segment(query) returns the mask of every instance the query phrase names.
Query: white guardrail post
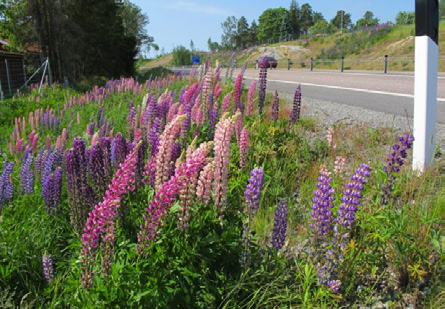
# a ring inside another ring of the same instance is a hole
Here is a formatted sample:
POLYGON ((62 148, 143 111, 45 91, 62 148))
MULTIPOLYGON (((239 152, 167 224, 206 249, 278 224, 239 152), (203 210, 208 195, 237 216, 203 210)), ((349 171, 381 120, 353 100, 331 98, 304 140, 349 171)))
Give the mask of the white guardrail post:
POLYGON ((416 0, 415 5, 416 30, 415 47, 415 78, 414 101, 414 123, 413 166, 413 170, 419 172, 425 171, 433 162, 436 138, 436 120, 437 98, 438 55, 439 12, 439 7, 438 0, 416 0))

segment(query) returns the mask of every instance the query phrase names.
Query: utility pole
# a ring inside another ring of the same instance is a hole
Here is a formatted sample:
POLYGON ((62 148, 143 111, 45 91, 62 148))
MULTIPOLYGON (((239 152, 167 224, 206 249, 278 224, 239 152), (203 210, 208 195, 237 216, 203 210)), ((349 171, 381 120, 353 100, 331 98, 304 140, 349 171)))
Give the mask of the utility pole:
POLYGON ((414 108, 414 122, 413 165, 413 170, 419 172, 425 171, 433 162, 433 158, 435 149, 436 135, 437 90, 438 62, 438 44, 439 22, 439 4, 438 0, 415 0, 415 75, 414 108))
POLYGON ((344 10, 341 10, 341 34, 343 34, 343 24, 344 14, 344 10))

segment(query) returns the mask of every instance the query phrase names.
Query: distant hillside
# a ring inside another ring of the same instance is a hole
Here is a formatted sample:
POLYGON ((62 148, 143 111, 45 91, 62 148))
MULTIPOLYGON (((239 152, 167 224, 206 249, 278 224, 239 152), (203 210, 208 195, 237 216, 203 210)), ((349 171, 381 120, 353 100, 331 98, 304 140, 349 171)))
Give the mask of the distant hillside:
MULTIPOLYGON (((384 54, 389 56, 388 71, 414 71, 414 38, 415 32, 413 24, 407 26, 394 26, 387 28, 375 29, 352 32, 342 34, 338 33, 330 35, 319 35, 299 40, 253 47, 237 52, 235 57, 240 67, 246 60, 249 67, 253 67, 255 60, 264 55, 273 56, 277 59, 279 68, 287 68, 287 58, 293 62, 292 68, 309 68, 311 58, 315 58, 315 69, 339 69, 342 54, 345 58, 345 70, 383 70, 383 64, 384 54)), ((439 58, 443 58, 439 62, 439 71, 445 72, 445 22, 441 22, 439 40, 439 58)), ((217 53, 200 53, 203 60, 209 58, 212 62, 218 60, 223 63, 227 62, 231 52, 219 52, 217 53)), ((172 58, 171 53, 161 58, 149 62, 146 67, 152 67, 162 65, 168 65, 172 58)))

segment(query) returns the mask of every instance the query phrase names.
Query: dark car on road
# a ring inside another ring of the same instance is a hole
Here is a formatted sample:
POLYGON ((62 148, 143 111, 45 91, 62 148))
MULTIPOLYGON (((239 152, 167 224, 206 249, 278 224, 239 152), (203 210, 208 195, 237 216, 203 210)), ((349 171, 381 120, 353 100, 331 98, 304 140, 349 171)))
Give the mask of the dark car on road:
MULTIPOLYGON (((268 65, 267 68, 277 68, 277 61, 274 57, 270 56, 267 56, 267 60, 268 65)), ((263 60, 266 56, 263 56, 259 58, 255 61, 255 68, 261 68, 262 66, 263 60)))

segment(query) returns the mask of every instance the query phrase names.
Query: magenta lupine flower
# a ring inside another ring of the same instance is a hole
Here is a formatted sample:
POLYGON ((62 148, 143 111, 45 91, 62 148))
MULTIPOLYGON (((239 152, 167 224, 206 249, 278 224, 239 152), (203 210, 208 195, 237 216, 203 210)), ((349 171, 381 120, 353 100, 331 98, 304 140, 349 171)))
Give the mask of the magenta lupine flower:
POLYGON ((221 113, 222 115, 228 111, 229 109, 229 107, 231 99, 231 93, 227 93, 229 94, 226 94, 223 100, 221 109, 221 113))
POLYGON ((233 110, 236 111, 238 108, 241 101, 242 87, 242 83, 243 75, 241 74, 239 74, 237 78, 235 83, 234 98, 234 106, 233 110))
POLYGON ((287 202, 283 200, 278 203, 275 214, 274 226, 273 231, 272 242, 272 246, 277 249, 281 249, 284 245, 286 236, 287 224, 287 202))
MULTIPOLYGON (((114 220, 118 214, 117 210, 120 206, 121 199, 124 194, 135 189, 135 171, 137 163, 137 155, 139 143, 129 154, 120 166, 106 192, 103 201, 97 204, 89 214, 82 237, 81 266, 82 273, 81 278, 82 286, 86 288, 90 287, 92 283, 92 265, 95 259, 96 250, 99 244, 101 238, 112 246, 114 242, 114 235, 110 235, 110 231, 114 233, 114 220)), ((111 261, 112 252, 108 251, 105 257, 107 261, 111 261)), ((109 250, 110 248, 107 244, 109 250)))
POLYGON ((247 103, 246 112, 246 116, 251 116, 253 112, 254 106, 254 102, 256 90, 257 83, 256 80, 252 80, 249 87, 247 103))
POLYGON ((275 90, 274 97, 274 99, 272 107, 272 119, 273 121, 277 121, 279 117, 279 97, 278 92, 279 91, 275 90))
POLYGON ((320 168, 320 175, 318 178, 318 182, 316 186, 318 189, 314 193, 312 209, 311 214, 312 219, 312 223, 309 225, 313 230, 316 237, 322 237, 327 235, 331 231, 332 227, 331 223, 332 221, 332 214, 331 209, 333 208, 333 204, 335 191, 331 186, 332 177, 330 177, 330 173, 328 172, 326 167, 322 166, 320 168))
POLYGON ((159 144, 158 153, 156 156, 156 178, 155 187, 158 191, 162 184, 168 180, 170 171, 173 164, 170 160, 171 153, 175 138, 176 138, 179 133, 181 128, 182 122, 186 117, 185 115, 178 115, 174 120, 167 125, 164 131, 161 135, 159 139, 159 144))
POLYGON ((290 117, 290 126, 294 124, 300 119, 301 103, 301 86, 299 85, 296 90, 295 93, 294 98, 292 111, 290 117))
POLYGON ((51 254, 44 253, 42 257, 42 261, 43 271, 44 277, 47 282, 47 283, 51 283, 54 279, 54 269, 51 254))
POLYGON ((202 201, 204 205, 207 205, 210 200, 212 182, 214 177, 214 162, 212 161, 205 166, 201 172, 199 178, 196 193, 198 198, 202 201))
POLYGON ((262 167, 253 169, 250 173, 251 176, 248 181, 248 184, 244 193, 246 201, 247 207, 247 211, 252 214, 252 218, 256 214, 259 208, 259 202, 264 176, 264 171, 262 167))
POLYGON ((20 175, 20 181, 21 191, 25 193, 26 194, 32 194, 34 191, 34 174, 32 169, 31 168, 33 158, 31 154, 29 154, 24 161, 21 168, 20 175))
POLYGON ((259 112, 260 116, 263 112, 263 109, 265 101, 266 94, 267 80, 267 69, 269 65, 268 61, 266 56, 264 56, 260 66, 259 81, 259 101, 258 99, 259 112))
POLYGON ((214 205, 219 211, 219 216, 221 220, 226 206, 226 195, 228 188, 227 181, 230 157, 230 142, 235 129, 234 124, 236 120, 241 114, 237 114, 229 118, 222 117, 216 127, 214 139, 214 154, 215 152, 214 161, 215 162, 214 169, 214 205))
POLYGON ((240 167, 243 168, 245 167, 245 163, 248 151, 249 151, 249 131, 246 125, 244 127, 241 132, 240 137, 239 147, 240 153, 240 167))
POLYGON ((383 169, 387 176, 386 182, 381 184, 382 193, 380 194, 381 198, 381 204, 384 205, 388 204, 392 197, 393 186, 395 181, 394 173, 399 172, 401 167, 404 165, 407 155, 407 150, 411 148, 414 140, 414 136, 410 133, 406 133, 406 134, 398 139, 399 143, 392 146, 392 152, 387 160, 387 165, 383 169))
POLYGON ((157 191, 154 199, 150 203, 150 204, 146 210, 148 215, 143 214, 144 222, 138 235, 138 253, 143 255, 145 248, 150 246, 158 231, 159 226, 162 224, 163 218, 173 204, 181 189, 186 185, 189 180, 189 178, 199 170, 205 161, 205 157, 189 158, 185 163, 183 163, 170 180, 162 184, 161 186, 157 191))
POLYGON ((355 221, 355 213, 362 197, 361 192, 364 188, 363 185, 366 184, 366 178, 368 178, 372 169, 369 165, 365 164, 361 164, 361 166, 355 169, 355 174, 350 177, 350 182, 346 183, 346 188, 343 193, 343 197, 341 199, 342 203, 341 203, 337 212, 337 216, 336 221, 344 227, 350 228, 354 225, 355 221))

